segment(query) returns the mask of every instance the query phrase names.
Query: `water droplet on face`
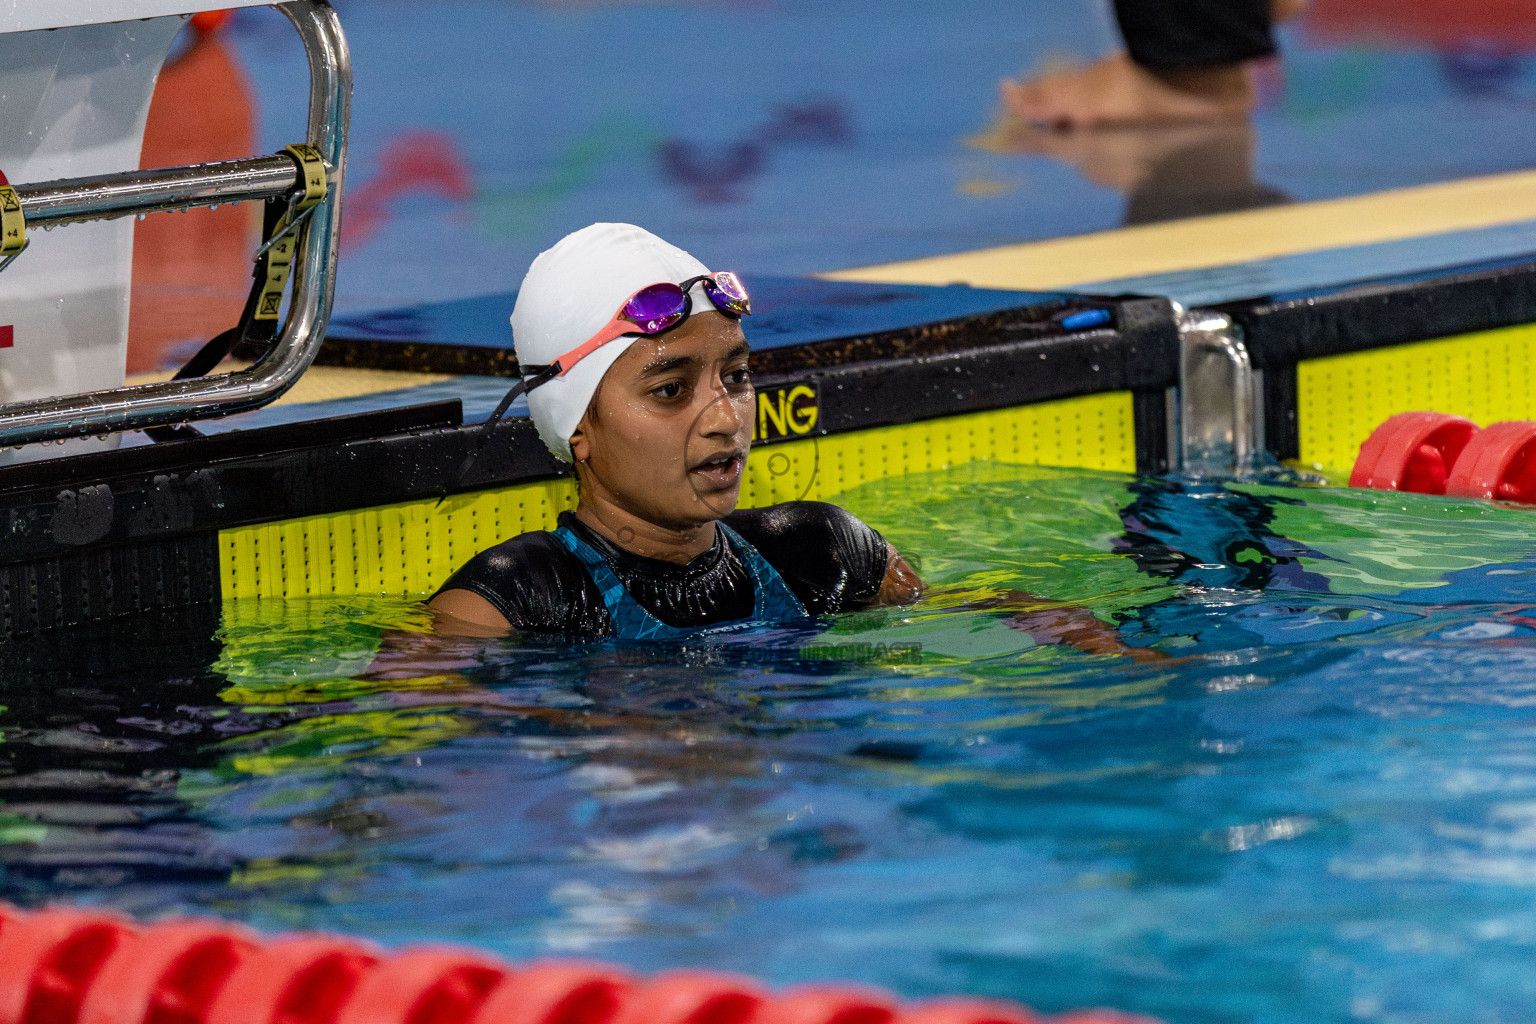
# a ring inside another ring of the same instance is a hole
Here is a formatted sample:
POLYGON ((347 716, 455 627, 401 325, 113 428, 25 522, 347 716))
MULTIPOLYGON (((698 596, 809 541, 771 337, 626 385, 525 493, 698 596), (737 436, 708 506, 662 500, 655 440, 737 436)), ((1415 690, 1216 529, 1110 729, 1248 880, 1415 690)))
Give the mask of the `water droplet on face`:
POLYGON ((146 213, 141 212, 136 215, 136 220, 140 221, 144 221, 146 217, 146 213))

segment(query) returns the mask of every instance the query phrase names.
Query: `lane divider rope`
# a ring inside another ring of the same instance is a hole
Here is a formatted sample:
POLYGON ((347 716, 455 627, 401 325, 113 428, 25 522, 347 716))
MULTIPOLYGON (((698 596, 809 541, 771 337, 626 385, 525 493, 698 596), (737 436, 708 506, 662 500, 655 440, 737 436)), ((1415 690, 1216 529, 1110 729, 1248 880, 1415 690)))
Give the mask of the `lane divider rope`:
POLYGON ((1349 479, 1351 487, 1536 504, 1536 421, 1503 421, 1481 428, 1465 417, 1430 411, 1412 411, 1396 414, 1379 425, 1363 443, 1349 479))
POLYGON ((518 967, 473 949, 420 945, 391 953, 368 942, 339 936, 306 934, 266 938, 241 925, 214 920, 176 919, 144 926, 107 912, 58 908, 26 913, 0 902, 0 1024, 1158 1024, 1150 1019, 1109 1010, 1084 1010, 1043 1017, 1016 1003, 962 998, 903 1004, 879 989, 850 985, 816 985, 773 994, 750 978, 713 971, 676 969, 643 979, 611 965, 586 961, 540 961, 518 967))

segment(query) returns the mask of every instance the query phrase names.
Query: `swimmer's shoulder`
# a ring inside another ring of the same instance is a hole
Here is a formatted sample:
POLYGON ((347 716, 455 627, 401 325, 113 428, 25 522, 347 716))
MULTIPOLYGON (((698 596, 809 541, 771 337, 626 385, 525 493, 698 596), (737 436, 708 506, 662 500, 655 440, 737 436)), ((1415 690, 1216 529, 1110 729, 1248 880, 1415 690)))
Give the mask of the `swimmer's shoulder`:
POLYGON ((457 570, 437 592, 459 589, 469 591, 489 601, 516 630, 580 636, 604 636, 609 630, 608 614, 594 583, 573 555, 548 531, 531 531, 517 536, 480 552, 457 570))
POLYGON ((759 539, 770 544, 777 542, 836 544, 842 535, 867 533, 878 537, 874 530, 853 514, 834 504, 817 501, 790 501, 768 506, 737 510, 724 520, 757 547, 759 539))
POLYGON ((802 600, 811 614, 827 614, 862 607, 876 599, 886 570, 888 548, 882 536, 852 513, 835 505, 816 501, 793 501, 760 508, 737 510, 724 520, 765 557, 802 600))

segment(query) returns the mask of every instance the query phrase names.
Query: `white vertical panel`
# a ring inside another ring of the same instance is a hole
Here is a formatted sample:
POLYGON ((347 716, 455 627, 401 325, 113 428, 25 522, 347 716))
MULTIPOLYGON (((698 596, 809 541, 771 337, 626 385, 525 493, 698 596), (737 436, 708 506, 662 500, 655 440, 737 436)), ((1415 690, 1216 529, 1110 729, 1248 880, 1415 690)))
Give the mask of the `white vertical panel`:
POLYGON ((132 20, 238 7, 264 5, 272 0, 0 0, 0 33, 7 33, 79 25, 132 20))
MULTIPOLYGON (((14 185, 137 169, 146 119, 157 75, 183 20, 178 16, 157 19, 0 35, 0 168, 14 185)), ((134 219, 119 219, 30 231, 32 245, 0 275, 0 326, 13 326, 14 347, 0 349, 0 401, 11 402, 118 387, 123 383, 126 352, 134 219)), ((102 447, 101 441, 88 439, 43 449, 40 456, 102 447)), ((15 461, 19 453, 5 453, 0 462, 15 461)))

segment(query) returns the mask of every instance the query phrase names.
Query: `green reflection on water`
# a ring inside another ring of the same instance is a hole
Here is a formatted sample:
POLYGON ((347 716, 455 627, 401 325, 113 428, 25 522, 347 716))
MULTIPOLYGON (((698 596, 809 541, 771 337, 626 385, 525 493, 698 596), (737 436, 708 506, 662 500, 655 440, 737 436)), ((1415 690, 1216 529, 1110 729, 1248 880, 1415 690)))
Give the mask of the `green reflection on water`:
POLYGON ((1177 587, 1142 574, 1130 560, 1112 551, 1112 541, 1124 531, 1118 511, 1131 502, 1128 475, 978 461, 949 469, 875 481, 831 498, 877 528, 902 551, 916 556, 928 583, 954 589, 941 598, 948 604, 1016 589, 1047 600, 1070 602, 1107 615, 1176 595, 1177 587))
POLYGON ((1302 557, 1304 566, 1329 578, 1330 590, 1337 594, 1393 596, 1408 590, 1443 586, 1446 573, 1522 559, 1530 554, 1535 539, 1533 510, 1516 506, 1438 496, 1339 488, 1296 488, 1237 485, 1232 489, 1275 500, 1274 531, 1309 547, 1325 557, 1302 557))
MULTIPOLYGON (((871 482, 831 499, 874 525, 916 563, 932 590, 916 607, 868 610, 836 617, 797 660, 820 662, 825 682, 867 681, 866 697, 894 709, 930 709, 945 701, 1011 700, 1016 709, 976 724, 999 728, 1051 721, 1087 710, 1155 704, 1178 673, 1178 658, 1133 664, 1124 656, 1037 643, 1016 618, 1020 609, 1084 608, 1110 627, 1146 606, 1181 596, 1188 588, 1166 576, 1149 575, 1116 547, 1127 531, 1121 515, 1137 501, 1134 479, 1126 475, 977 461, 950 469, 871 482)), ((268 726, 222 741, 224 777, 275 774, 421 750, 474 733, 485 708, 516 716, 531 712, 491 696, 475 682, 477 668, 495 664, 517 640, 471 643, 446 651, 420 604, 383 597, 278 602, 238 601, 225 608, 222 655, 213 668, 230 682, 220 695, 234 712, 274 716, 268 726), (393 660, 381 670, 381 645, 393 660)), ((1274 515, 1266 529, 1311 552, 1299 560, 1335 593, 1389 595, 1441 585, 1447 572, 1522 558, 1531 550, 1529 510, 1426 496, 1241 484, 1230 489, 1259 499, 1274 515)), ((1174 651, 1195 641, 1177 636, 1158 646, 1174 651)))

